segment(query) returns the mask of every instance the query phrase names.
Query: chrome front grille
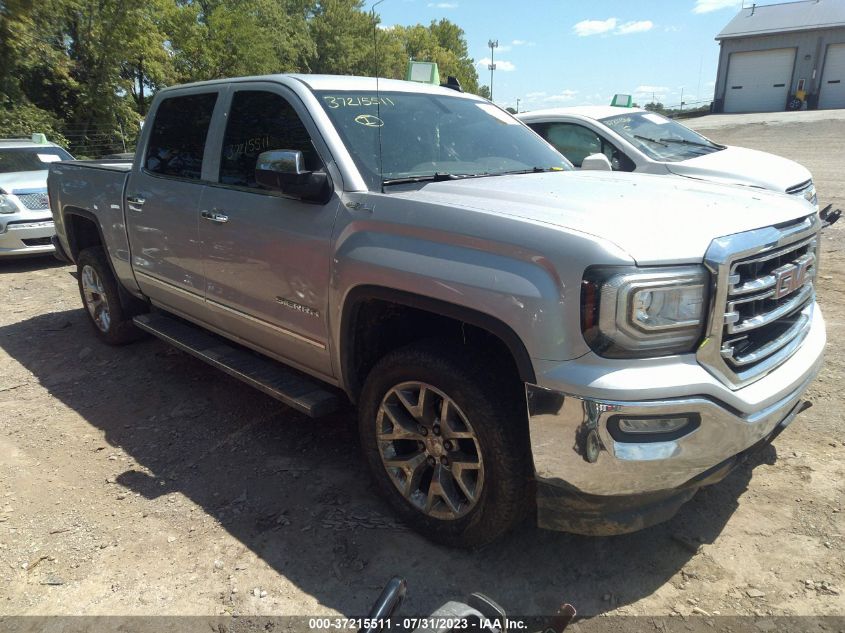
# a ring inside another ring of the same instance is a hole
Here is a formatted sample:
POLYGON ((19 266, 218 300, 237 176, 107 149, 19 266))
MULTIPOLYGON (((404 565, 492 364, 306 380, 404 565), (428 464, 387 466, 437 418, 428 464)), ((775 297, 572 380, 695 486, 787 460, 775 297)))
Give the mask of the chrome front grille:
POLYGON ((45 192, 38 192, 34 193, 16 194, 18 198, 25 207, 30 210, 44 210, 49 209, 49 203, 48 194, 45 192))
POLYGON ((698 352, 699 361, 722 380, 735 389, 757 380, 784 362, 797 350, 810 327, 815 296, 814 283, 817 271, 819 219, 815 214, 799 221, 726 237, 715 241, 708 252, 705 263, 715 276, 716 282, 707 337, 698 352))
POLYGON ((770 253, 736 262, 731 267, 721 352, 727 363, 737 371, 747 370, 786 347, 809 323, 809 317, 801 312, 814 300, 814 286, 817 240, 813 238, 770 253))

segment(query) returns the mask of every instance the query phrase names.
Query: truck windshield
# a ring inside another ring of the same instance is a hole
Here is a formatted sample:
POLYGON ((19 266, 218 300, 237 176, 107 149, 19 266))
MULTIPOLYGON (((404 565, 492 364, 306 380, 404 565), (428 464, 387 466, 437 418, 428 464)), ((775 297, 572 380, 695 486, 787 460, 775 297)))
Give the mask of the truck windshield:
POLYGON ((72 160, 72 156, 61 148, 50 146, 43 147, 7 148, 0 148, 0 173, 6 173, 47 170, 49 163, 66 160, 72 160))
POLYGON ((675 121, 651 112, 631 112, 631 113, 604 118, 599 121, 624 138, 652 159, 663 162, 678 162, 722 150, 724 146, 718 145, 685 126, 675 121))
POLYGON ((379 191, 382 186, 407 182, 571 169, 570 163, 529 129, 491 103, 459 96, 418 93, 362 91, 352 92, 318 91, 316 95, 335 126, 370 189, 379 191), (381 149, 381 167, 378 159, 381 149))

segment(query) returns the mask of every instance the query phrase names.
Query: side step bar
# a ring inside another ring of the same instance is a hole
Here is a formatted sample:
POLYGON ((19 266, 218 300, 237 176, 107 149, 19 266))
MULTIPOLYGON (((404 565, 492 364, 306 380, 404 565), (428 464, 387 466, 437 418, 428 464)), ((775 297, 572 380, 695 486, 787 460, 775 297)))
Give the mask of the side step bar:
POLYGON ((133 320, 136 326, 145 331, 279 400, 286 405, 314 418, 334 412, 340 408, 344 398, 340 393, 309 376, 214 335, 199 327, 161 313, 137 315, 133 320))

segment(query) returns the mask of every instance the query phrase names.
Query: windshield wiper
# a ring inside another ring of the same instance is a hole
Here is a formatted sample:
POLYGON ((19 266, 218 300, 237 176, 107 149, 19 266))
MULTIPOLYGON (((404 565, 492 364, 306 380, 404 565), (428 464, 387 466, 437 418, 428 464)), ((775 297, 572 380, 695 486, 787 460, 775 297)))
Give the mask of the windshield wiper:
POLYGON ((708 143, 702 143, 685 139, 665 138, 658 139, 665 143, 670 143, 683 144, 711 149, 722 149, 724 148, 716 144, 708 143))
POLYGON ((536 166, 529 169, 500 172, 494 173, 489 175, 493 176, 506 175, 514 175, 536 173, 543 173, 557 171, 564 171, 563 169, 557 170, 553 168, 545 168, 536 166))
POLYGON ((637 139, 642 140, 664 146, 664 147, 668 147, 668 144, 664 140, 660 139, 656 139, 640 135, 634 134, 633 137, 637 139))
POLYGON ((435 174, 404 177, 383 180, 382 184, 385 186, 400 184, 404 184, 426 182, 436 182, 452 180, 476 176, 472 174, 459 175, 447 173, 436 172, 435 174))

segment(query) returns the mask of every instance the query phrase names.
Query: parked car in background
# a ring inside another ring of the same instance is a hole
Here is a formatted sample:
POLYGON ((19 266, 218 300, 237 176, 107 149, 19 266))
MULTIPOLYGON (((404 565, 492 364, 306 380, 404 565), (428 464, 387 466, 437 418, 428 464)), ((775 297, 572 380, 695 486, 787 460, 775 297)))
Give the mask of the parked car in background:
POLYGON ((518 115, 522 120, 549 142, 579 169, 587 156, 602 154, 607 157, 613 170, 664 175, 673 175, 725 184, 743 185, 803 196, 815 204, 816 193, 810 171, 794 161, 761 151, 718 144, 676 121, 643 109, 608 106, 582 106, 541 110, 518 115))
POLYGON ((31 139, 0 139, 0 257, 34 255, 54 252, 54 247, 51 240, 55 233, 47 191, 47 176, 50 163, 74 159, 69 153, 56 144, 48 142, 43 134, 34 134, 31 139))

